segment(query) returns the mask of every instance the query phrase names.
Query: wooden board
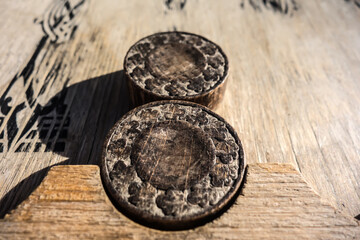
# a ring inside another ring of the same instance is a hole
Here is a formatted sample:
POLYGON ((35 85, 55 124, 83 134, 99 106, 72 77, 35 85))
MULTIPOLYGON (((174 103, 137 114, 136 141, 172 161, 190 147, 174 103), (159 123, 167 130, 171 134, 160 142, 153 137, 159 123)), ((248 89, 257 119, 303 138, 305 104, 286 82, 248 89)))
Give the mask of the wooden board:
POLYGON ((313 1, 279 0, 269 1, 251 0, 211 1, 207 0, 187 1, 183 0, 133 1, 96 1, 6 0, 0 2, 0 96, 2 100, 0 117, 0 208, 1 216, 28 196, 40 182, 49 166, 60 164, 98 164, 102 143, 108 130, 120 116, 128 110, 128 98, 122 75, 122 62, 128 48, 139 39, 159 31, 178 30, 191 32, 202 35, 219 44, 228 56, 230 66, 228 87, 224 100, 217 110, 236 130, 244 145, 245 157, 248 163, 282 162, 294 164, 311 186, 332 204, 353 216, 360 214, 360 156, 360 86, 359 82, 360 70, 360 9, 358 0, 325 0, 313 1), (3 108, 4 102, 9 104, 9 109, 3 108))
POLYGON ((262 239, 358 239, 360 235, 359 222, 351 217, 345 215, 320 199, 306 183, 294 167, 288 164, 276 164, 267 163, 249 165, 244 189, 233 206, 219 218, 210 223, 192 230, 184 231, 160 231, 145 227, 130 220, 115 209, 106 195, 102 186, 98 167, 93 165, 81 166, 57 166, 51 169, 48 175, 36 191, 14 211, 0 222, 0 238, 4 239, 13 238, 46 238, 81 239, 86 238, 107 239, 111 238, 122 239, 262 239))

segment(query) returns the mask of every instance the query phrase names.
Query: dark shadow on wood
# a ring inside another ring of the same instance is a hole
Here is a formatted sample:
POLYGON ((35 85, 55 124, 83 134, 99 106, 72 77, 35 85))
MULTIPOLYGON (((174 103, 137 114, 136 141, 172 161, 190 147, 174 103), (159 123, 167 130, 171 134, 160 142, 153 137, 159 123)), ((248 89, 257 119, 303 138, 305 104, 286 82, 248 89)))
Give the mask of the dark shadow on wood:
POLYGON ((30 195, 40 184, 52 166, 67 164, 65 160, 64 162, 47 167, 41 170, 30 175, 30 176, 19 183, 13 188, 0 200, 0 204, 1 208, 0 211, 0 218, 4 218, 7 213, 14 209, 21 203, 30 196, 30 195))
MULTIPOLYGON (((37 126, 37 133, 41 141, 33 144, 36 144, 33 151, 46 152, 53 152, 69 159, 55 165, 68 165, 99 164, 103 142, 108 132, 115 122, 121 118, 130 108, 128 92, 124 76, 123 71, 118 71, 112 73, 83 81, 65 88, 57 94, 46 104, 42 107, 42 111, 36 116, 30 126, 37 126), (46 146, 44 150, 44 143, 46 146)), ((15 208, 23 201, 37 188, 53 164, 31 175, 19 183, 4 196, 0 201, 0 218, 2 218, 10 211, 15 208)), ((31 128, 25 133, 30 134, 31 128)))

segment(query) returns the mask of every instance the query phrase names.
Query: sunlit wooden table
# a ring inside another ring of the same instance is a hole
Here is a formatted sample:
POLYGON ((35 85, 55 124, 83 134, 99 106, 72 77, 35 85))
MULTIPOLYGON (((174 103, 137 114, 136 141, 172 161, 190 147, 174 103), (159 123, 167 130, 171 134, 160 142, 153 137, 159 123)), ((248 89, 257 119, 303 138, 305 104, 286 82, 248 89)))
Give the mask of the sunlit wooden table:
POLYGON ((55 165, 99 165, 102 142, 109 129, 129 108, 128 92, 123 77, 123 59, 129 47, 141 38, 159 31, 185 31, 203 35, 220 45, 229 58, 230 70, 227 89, 224 100, 215 111, 226 119, 236 130, 242 142, 247 163, 285 163, 293 165, 307 183, 321 198, 344 214, 352 218, 360 215, 360 2, 356 0, 320 0, 316 1, 278 0, 187 1, 183 0, 131 1, 89 0, 75 1, 5 0, 0 3, 0 218, 15 208, 35 190, 51 167, 55 165))

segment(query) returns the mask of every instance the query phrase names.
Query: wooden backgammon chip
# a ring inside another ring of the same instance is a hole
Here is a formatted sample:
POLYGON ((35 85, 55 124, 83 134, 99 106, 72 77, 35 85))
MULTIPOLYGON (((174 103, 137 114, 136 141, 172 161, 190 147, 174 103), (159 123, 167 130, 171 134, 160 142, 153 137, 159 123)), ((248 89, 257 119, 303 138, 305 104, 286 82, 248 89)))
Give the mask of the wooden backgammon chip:
POLYGON ((101 168, 101 174, 106 189, 115 203, 122 212, 141 223, 153 227, 164 229, 178 229, 191 228, 214 218, 234 197, 240 186, 243 177, 245 164, 243 151, 241 143, 233 128, 220 117, 204 106, 190 102, 173 100, 171 101, 157 101, 135 108, 120 119, 110 131, 104 144, 101 168))
POLYGON ((140 40, 131 47, 127 53, 124 60, 124 69, 129 89, 130 96, 135 106, 157 100, 184 100, 199 103, 208 107, 213 108, 217 105, 222 98, 225 90, 226 79, 228 74, 228 61, 226 56, 219 46, 205 38, 197 35, 183 32, 166 32, 155 34, 144 38, 140 40))

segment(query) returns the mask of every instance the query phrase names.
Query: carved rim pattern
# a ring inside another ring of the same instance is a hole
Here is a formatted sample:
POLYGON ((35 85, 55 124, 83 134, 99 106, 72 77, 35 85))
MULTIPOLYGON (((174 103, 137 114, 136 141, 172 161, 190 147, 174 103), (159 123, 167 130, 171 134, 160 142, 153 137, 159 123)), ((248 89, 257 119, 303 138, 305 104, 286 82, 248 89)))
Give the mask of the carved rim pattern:
POLYGON ((232 199, 239 188, 243 177, 245 162, 241 143, 234 129, 219 116, 205 107, 194 103, 170 100, 153 102, 134 109, 121 118, 110 131, 105 141, 102 155, 101 174, 105 187, 123 212, 138 221, 156 228, 181 229, 192 227, 212 218, 232 199), (149 126, 149 119, 154 118, 159 122, 166 121, 186 121, 203 130, 209 135, 214 144, 216 159, 208 175, 193 184, 186 189, 160 189, 153 186, 139 177, 138 173, 132 163, 131 157, 133 144, 142 130, 149 126), (198 120, 191 122, 191 116, 184 114, 179 109, 194 110, 198 120), (161 116, 153 110, 161 111, 170 107, 177 113, 166 117, 166 110, 161 116), (226 129, 227 133, 215 130, 220 126, 213 125, 218 121, 221 128, 226 129), (139 125, 134 119, 142 120, 139 125), (231 142, 228 146, 223 142, 231 142), (124 133, 127 138, 124 143, 124 133), (236 152, 230 150, 236 148, 236 152))
POLYGON ((149 94, 154 95, 161 99, 186 100, 190 100, 196 97, 204 96, 214 91, 225 82, 228 75, 229 66, 227 57, 220 46, 201 36, 194 34, 183 32, 161 32, 143 38, 130 47, 124 59, 124 68, 126 77, 138 87, 149 94), (183 45, 187 45, 187 49, 196 49, 194 55, 201 55, 197 64, 201 72, 196 76, 189 78, 185 81, 178 81, 159 77, 150 66, 149 61, 149 56, 157 49, 165 45, 178 44, 183 45))

